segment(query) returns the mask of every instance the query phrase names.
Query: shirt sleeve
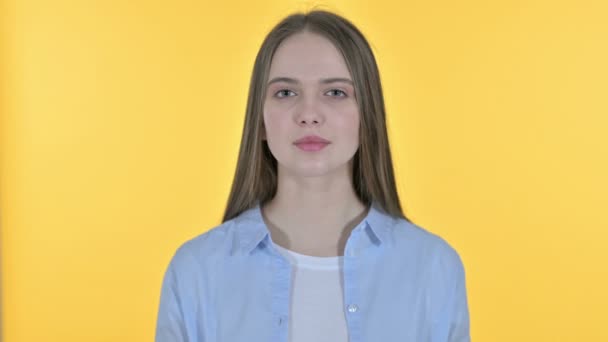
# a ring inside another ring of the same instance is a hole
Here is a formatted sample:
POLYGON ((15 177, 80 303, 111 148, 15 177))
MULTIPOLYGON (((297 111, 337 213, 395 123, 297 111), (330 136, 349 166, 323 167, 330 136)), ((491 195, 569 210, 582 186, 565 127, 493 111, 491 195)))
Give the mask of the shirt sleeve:
POLYGON ((453 297, 449 306, 452 315, 449 326, 448 342, 470 342, 470 330, 469 313, 467 300, 466 285, 464 269, 460 268, 455 280, 455 287, 453 297))
POLYGON ((175 256, 169 264, 165 272, 161 290, 155 337, 155 342, 187 342, 184 318, 179 292, 175 268, 175 256))
POLYGON ((444 259, 443 263, 444 267, 443 271, 451 276, 444 278, 446 285, 446 291, 445 300, 442 304, 440 313, 435 323, 433 338, 432 342, 470 342, 470 330, 469 313, 466 286, 465 272, 463 264, 459 256, 454 249, 450 249, 449 257, 444 259))

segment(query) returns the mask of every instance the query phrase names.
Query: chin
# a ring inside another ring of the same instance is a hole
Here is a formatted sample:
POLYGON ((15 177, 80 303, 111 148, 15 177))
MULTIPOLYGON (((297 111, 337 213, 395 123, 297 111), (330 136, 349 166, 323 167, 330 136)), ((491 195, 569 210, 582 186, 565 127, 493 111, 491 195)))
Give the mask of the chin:
POLYGON ((325 162, 313 162, 309 161, 307 162, 298 163, 295 165, 291 165, 287 167, 283 166, 283 168, 288 170, 291 175, 305 178, 310 177, 317 177, 326 176, 334 174, 338 171, 343 168, 348 168, 349 166, 348 162, 338 165, 330 165, 325 162))

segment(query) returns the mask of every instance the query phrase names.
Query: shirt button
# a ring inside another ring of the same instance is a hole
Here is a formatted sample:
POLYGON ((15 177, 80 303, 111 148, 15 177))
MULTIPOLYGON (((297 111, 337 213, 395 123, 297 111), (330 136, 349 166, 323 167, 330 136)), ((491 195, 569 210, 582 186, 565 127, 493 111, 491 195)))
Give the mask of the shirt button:
POLYGON ((349 306, 348 304, 348 311, 352 313, 357 312, 358 310, 358 306, 354 304, 350 304, 349 306))

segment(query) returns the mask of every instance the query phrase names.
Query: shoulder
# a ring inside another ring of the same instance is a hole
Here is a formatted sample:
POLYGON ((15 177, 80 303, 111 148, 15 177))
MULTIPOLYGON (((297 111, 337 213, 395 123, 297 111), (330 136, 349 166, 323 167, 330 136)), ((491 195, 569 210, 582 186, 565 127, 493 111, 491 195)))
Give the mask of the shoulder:
POLYGON ((180 272, 187 272, 206 269, 208 265, 211 265, 224 255, 228 253, 232 245, 235 223, 233 219, 213 227, 183 242, 175 248, 169 267, 180 272))
POLYGON ((394 239, 397 249, 408 254, 409 257, 414 257, 423 262, 437 271, 450 273, 455 276, 464 272, 463 262, 459 253, 445 238, 421 226, 400 218, 395 221, 393 232, 394 239))

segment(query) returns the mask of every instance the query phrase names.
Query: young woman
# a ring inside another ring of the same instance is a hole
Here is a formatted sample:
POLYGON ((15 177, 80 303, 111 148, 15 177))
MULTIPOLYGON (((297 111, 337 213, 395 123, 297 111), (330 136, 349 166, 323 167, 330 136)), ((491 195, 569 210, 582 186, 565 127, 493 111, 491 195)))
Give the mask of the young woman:
POLYGON ((341 342, 469 341, 469 321, 464 268, 458 253, 442 238, 414 224, 403 215, 396 188, 386 127, 383 97, 377 64, 366 39, 352 23, 333 13, 317 10, 302 14, 290 15, 273 28, 263 42, 254 65, 237 168, 222 224, 186 242, 178 248, 168 267, 163 280, 155 341, 260 342, 314 341, 341 342))

